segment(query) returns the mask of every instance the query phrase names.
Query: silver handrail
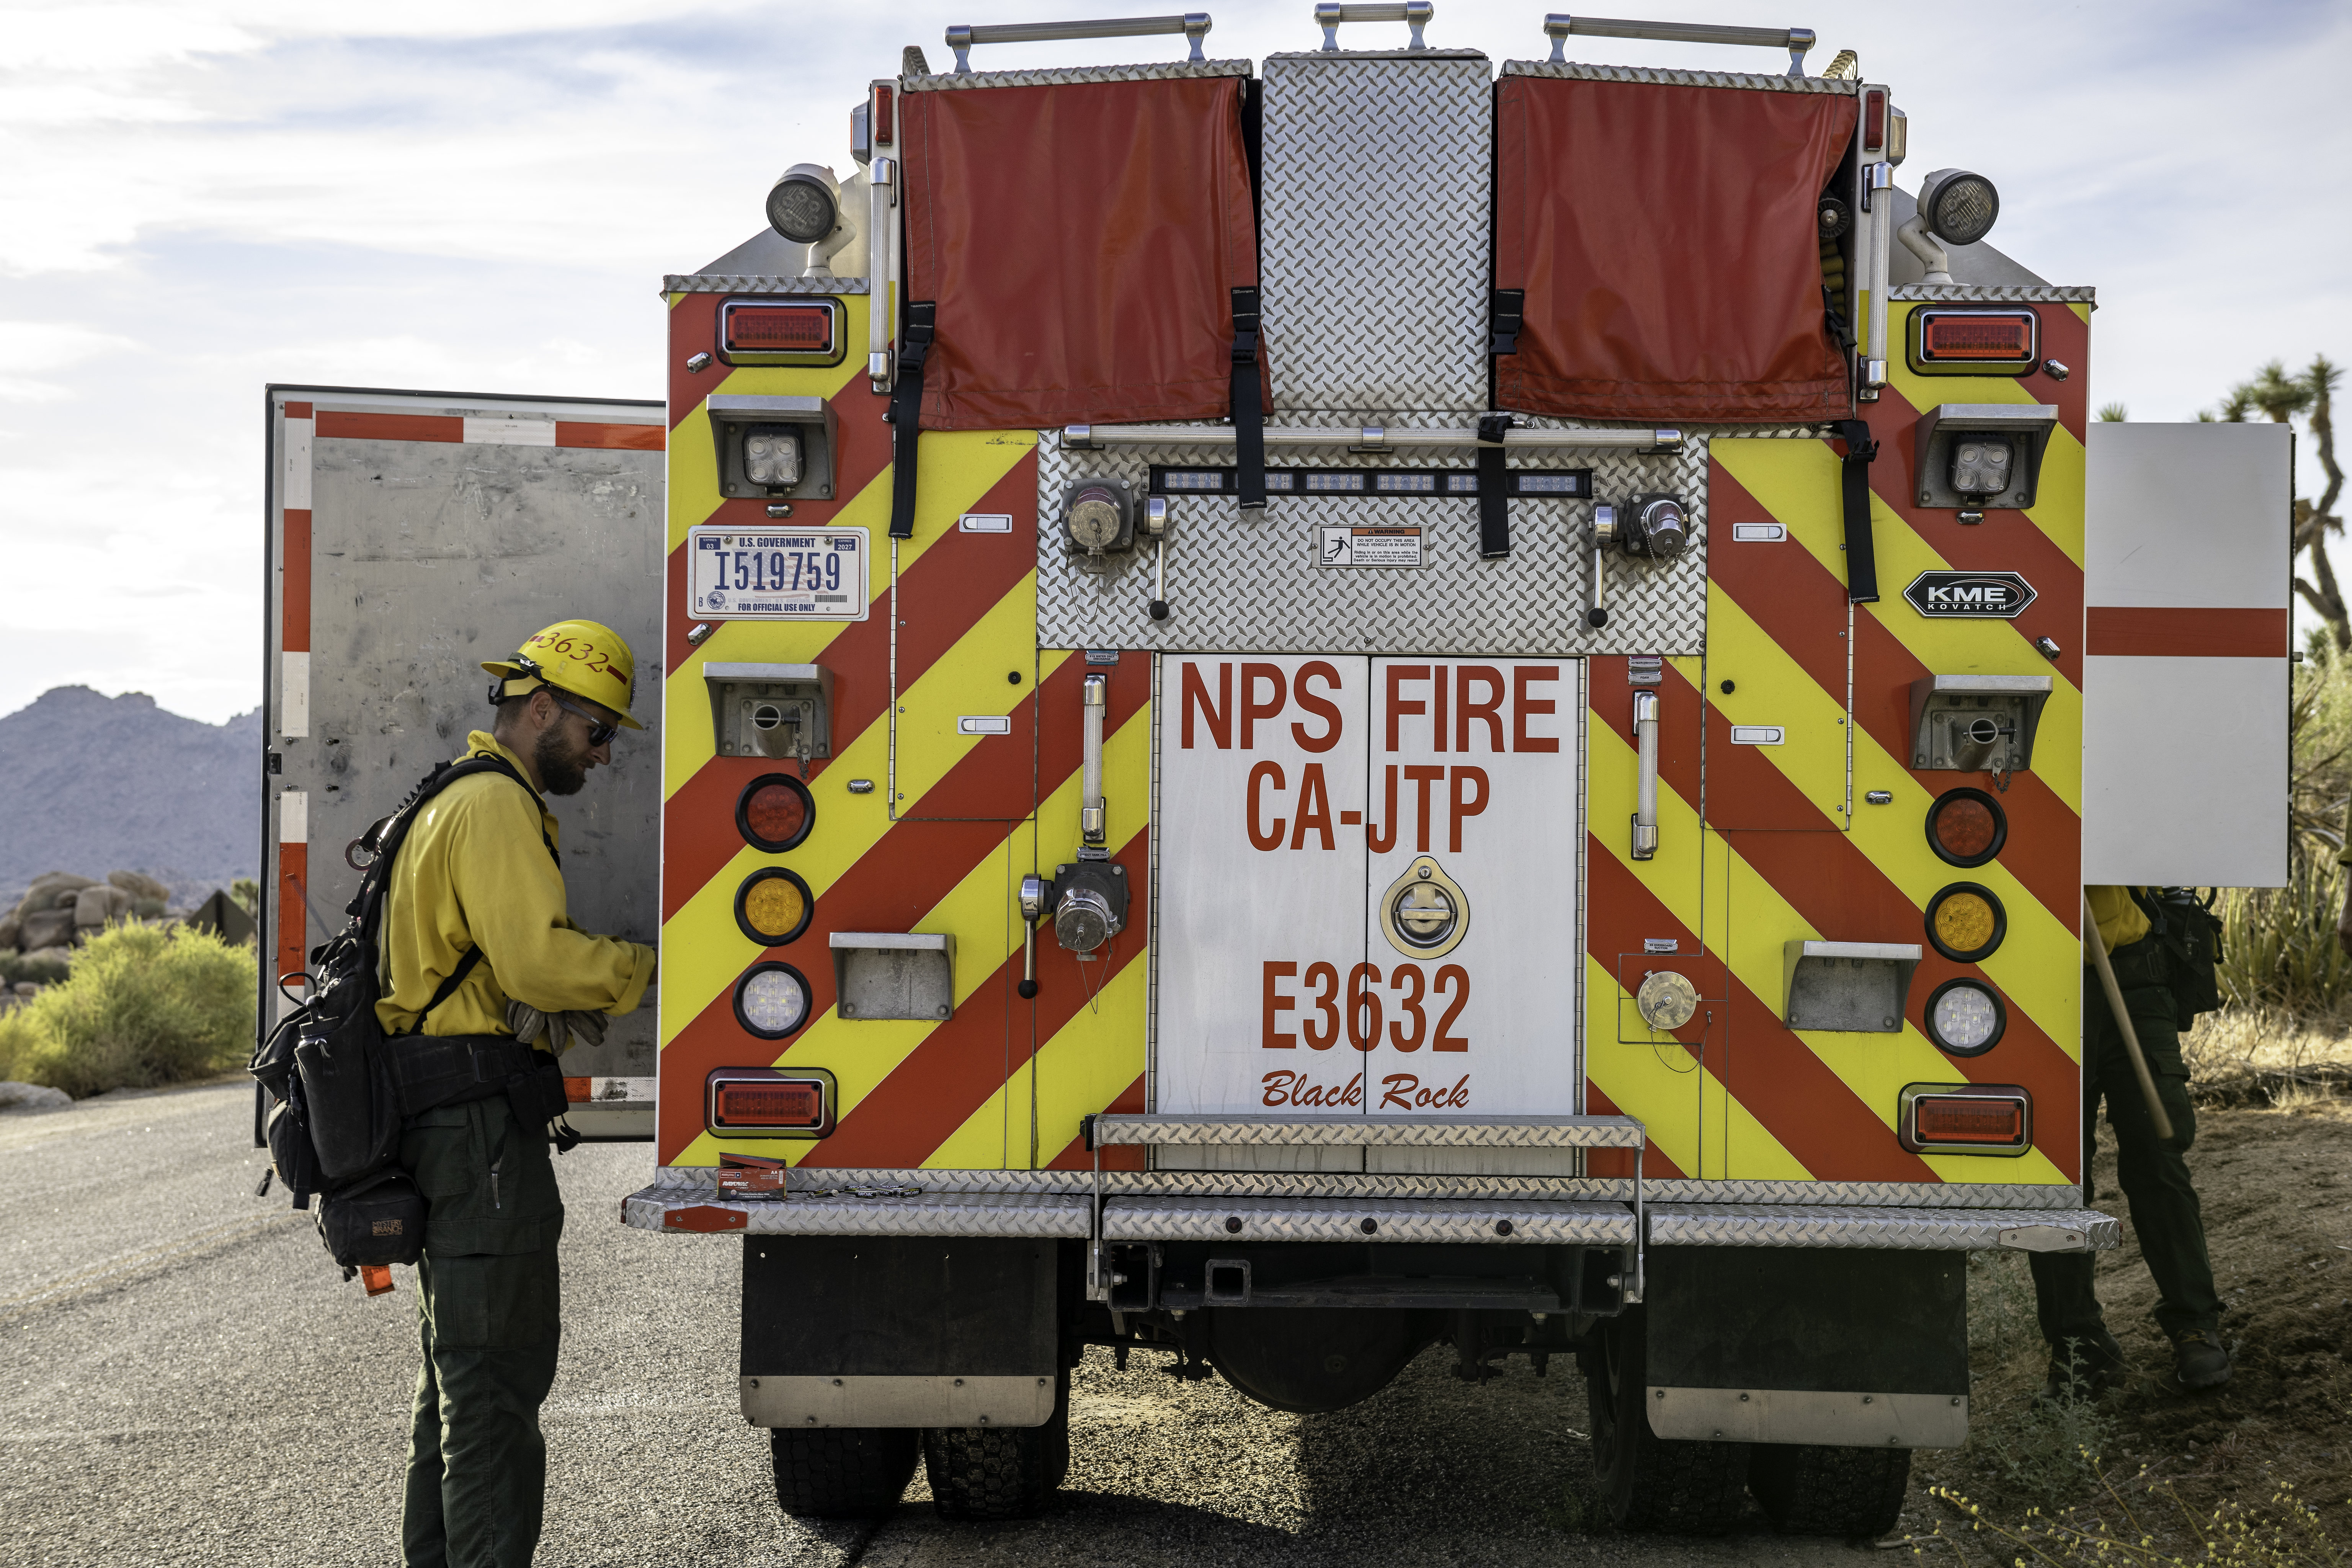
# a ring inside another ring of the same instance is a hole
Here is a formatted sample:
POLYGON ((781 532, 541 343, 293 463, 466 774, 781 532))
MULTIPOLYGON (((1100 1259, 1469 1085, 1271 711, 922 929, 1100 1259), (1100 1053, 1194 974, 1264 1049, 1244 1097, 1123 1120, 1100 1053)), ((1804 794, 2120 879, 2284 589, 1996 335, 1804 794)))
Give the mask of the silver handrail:
POLYGON ((1433 0, 1388 0, 1384 3, 1337 3, 1333 0, 1320 0, 1315 6, 1315 21, 1323 29, 1324 40, 1321 47, 1324 51, 1339 51, 1337 29, 1343 23, 1390 21, 1404 21, 1410 26, 1410 50, 1426 49, 1423 29, 1433 16, 1433 0))
POLYGON ((1183 33, 1191 43, 1190 61, 1204 60, 1203 38, 1213 24, 1207 13, 1189 13, 1180 16, 1031 24, 952 25, 945 29, 945 42, 956 56, 955 74, 971 74, 969 53, 975 45, 1095 39, 1183 33))
POLYGON ((1790 57, 1788 77, 1804 77, 1803 57, 1816 43, 1816 34, 1810 28, 1779 28, 1616 19, 1549 13, 1545 18, 1544 30, 1552 40, 1551 63, 1565 63, 1565 41, 1570 36, 1608 37, 1665 42, 1702 43, 1789 49, 1790 57))

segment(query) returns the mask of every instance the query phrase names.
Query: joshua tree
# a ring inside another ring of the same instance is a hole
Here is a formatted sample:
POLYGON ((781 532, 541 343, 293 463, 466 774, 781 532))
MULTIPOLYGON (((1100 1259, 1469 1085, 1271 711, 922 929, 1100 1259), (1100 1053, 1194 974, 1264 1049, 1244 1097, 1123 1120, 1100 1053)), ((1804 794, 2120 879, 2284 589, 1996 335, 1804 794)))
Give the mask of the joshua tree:
POLYGON ((2103 405, 2097 411, 2095 417, 2099 422, 2126 422, 2127 418, 2127 406, 2120 401, 2103 405))
POLYGON ((2200 413, 2203 421, 2242 422, 2256 411, 2276 423, 2287 424, 2303 415, 2314 440, 2326 485, 2316 503, 2297 497, 2293 503, 2294 550, 2297 556, 2307 551, 2311 559, 2310 581, 2299 574, 2294 579, 2296 593, 2328 626, 2338 652, 2352 651, 2352 618, 2326 552, 2326 535, 2343 533, 2343 521, 2333 511, 2345 482, 2333 448, 2332 396, 2344 373, 2323 354, 2300 373, 2290 374, 2277 359, 2261 367, 2252 378, 2231 388, 2219 413, 2200 413))

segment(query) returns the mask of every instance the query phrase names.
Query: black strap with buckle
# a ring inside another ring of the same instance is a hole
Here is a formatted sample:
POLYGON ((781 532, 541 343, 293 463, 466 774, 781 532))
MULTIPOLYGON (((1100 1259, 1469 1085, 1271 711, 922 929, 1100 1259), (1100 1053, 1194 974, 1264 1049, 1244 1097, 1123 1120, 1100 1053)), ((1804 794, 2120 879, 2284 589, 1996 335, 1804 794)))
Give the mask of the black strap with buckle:
POLYGON ((1478 446, 1476 450, 1480 529, 1479 553, 1484 560, 1507 557, 1512 550, 1508 508, 1508 482, 1505 461, 1504 433, 1517 425, 1516 417, 1507 414, 1487 414, 1480 416, 1477 425, 1478 446))
POLYGON ((1834 436, 1847 445, 1842 469, 1844 534, 1849 603, 1873 603, 1880 600, 1871 519, 1869 469, 1879 449, 1865 421, 1855 419, 1834 422, 1834 436))
POLYGON ((1525 289, 1492 289, 1490 292, 1490 341, 1487 352, 1490 357, 1517 354, 1517 335, 1523 330, 1525 289))
POLYGON ((906 322, 900 335, 888 417, 893 426, 893 497, 888 535, 895 540, 913 538, 917 484, 918 434, 924 381, 924 364, 935 333, 936 302, 909 301, 906 309, 906 322))
POLYGON ((1265 507, 1264 414, 1257 363, 1260 339, 1260 291, 1255 286, 1231 289, 1234 337, 1231 351, 1231 416, 1235 434, 1236 479, 1239 508, 1262 510, 1265 507))

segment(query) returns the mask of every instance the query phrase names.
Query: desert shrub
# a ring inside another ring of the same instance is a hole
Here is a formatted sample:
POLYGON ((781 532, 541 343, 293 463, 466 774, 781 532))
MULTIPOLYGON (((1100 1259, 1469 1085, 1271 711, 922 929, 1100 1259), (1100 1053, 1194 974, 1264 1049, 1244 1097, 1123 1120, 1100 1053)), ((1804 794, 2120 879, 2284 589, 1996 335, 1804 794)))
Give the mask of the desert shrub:
POLYGON ((2289 882, 2283 889, 2222 889, 2219 910, 2224 921, 2222 979, 2227 1001, 2235 1007, 2259 1006, 2302 1014, 2330 1010, 2352 999, 2352 962, 2338 948, 2334 931, 2344 896, 2343 870, 2335 862, 2344 846, 2347 796, 2352 796, 2352 655, 2340 654, 2324 636, 2307 644, 2305 660, 2294 670, 2291 704, 2290 838, 2289 882))
POLYGON ((256 1016, 257 959, 253 950, 194 930, 123 923, 97 933, 77 955, 68 976, 0 1017, 0 1077, 54 1086, 79 1098, 122 1087, 147 1087, 215 1074, 243 1063, 250 1048, 256 1016))

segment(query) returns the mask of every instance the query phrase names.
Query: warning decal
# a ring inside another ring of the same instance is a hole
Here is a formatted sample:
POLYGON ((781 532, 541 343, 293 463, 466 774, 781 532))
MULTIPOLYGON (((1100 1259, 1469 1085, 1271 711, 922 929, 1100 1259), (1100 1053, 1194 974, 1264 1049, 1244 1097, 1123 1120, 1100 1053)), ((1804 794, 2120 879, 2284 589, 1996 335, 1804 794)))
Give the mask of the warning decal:
POLYGON ((1422 527, 1392 527, 1323 525, 1318 528, 1318 565, 1325 567, 1417 568, 1424 565, 1422 527))

